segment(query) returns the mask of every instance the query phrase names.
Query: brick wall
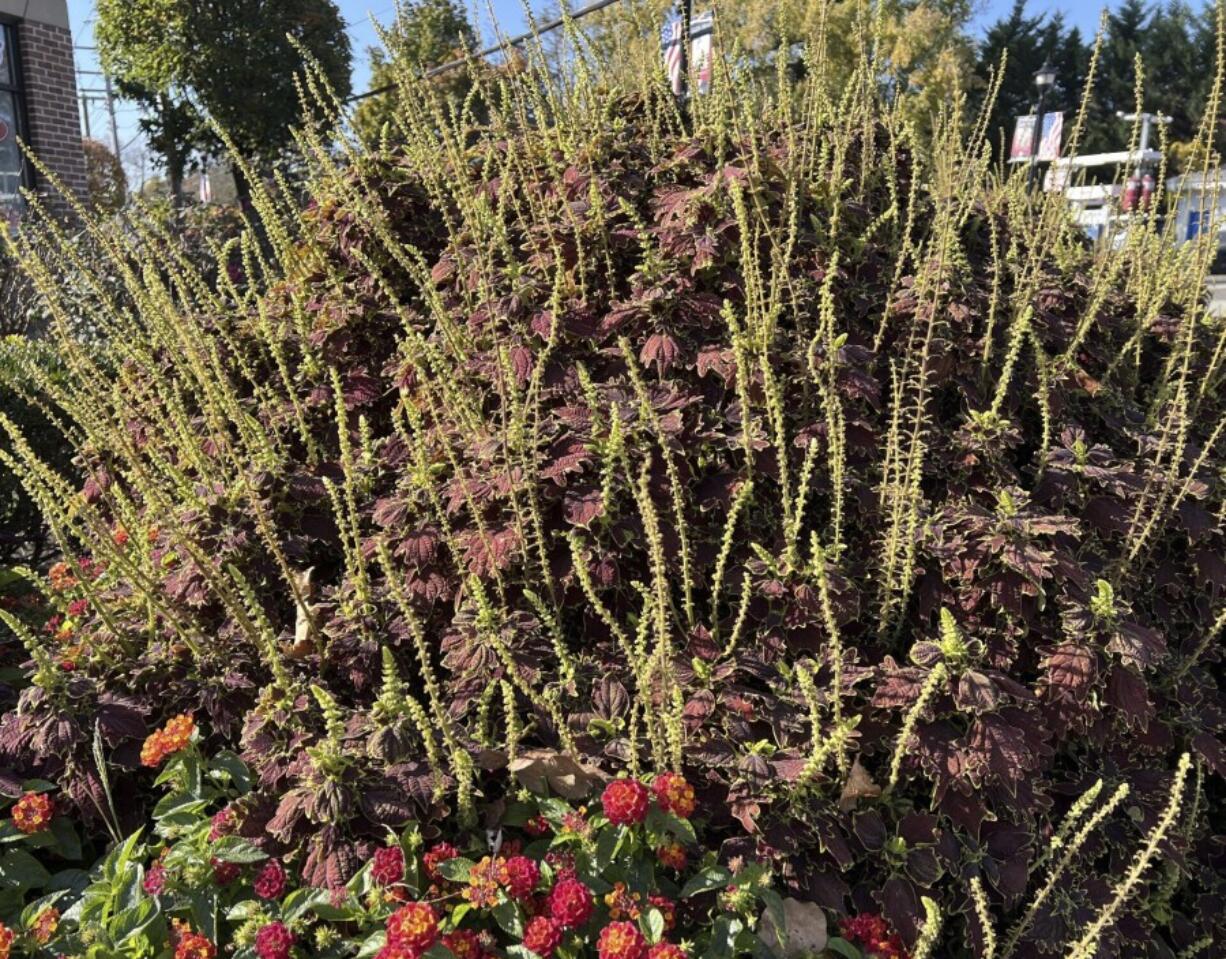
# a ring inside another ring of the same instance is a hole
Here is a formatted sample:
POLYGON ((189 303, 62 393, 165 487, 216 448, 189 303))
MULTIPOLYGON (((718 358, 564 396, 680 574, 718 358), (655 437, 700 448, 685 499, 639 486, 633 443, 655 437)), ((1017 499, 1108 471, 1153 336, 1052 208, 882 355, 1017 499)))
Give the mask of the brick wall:
MULTIPOLYGON (((18 24, 18 38, 24 82, 30 144, 35 153, 67 188, 84 197, 86 189, 86 176, 78 109, 71 33, 66 27, 25 18, 18 24)), ((35 188, 41 193, 51 193, 50 183, 36 173, 35 188)), ((49 205, 64 210, 63 201, 49 197, 49 205)))

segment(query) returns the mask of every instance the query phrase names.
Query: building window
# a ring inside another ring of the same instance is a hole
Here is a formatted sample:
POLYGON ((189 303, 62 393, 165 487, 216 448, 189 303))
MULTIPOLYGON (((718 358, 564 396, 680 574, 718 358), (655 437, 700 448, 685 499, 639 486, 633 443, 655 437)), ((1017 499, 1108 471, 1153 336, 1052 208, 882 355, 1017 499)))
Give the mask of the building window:
POLYGON ((11 225, 20 215, 23 203, 19 190, 30 183, 26 160, 18 143, 18 138, 25 140, 28 136, 25 126, 25 113, 16 24, 9 21, 0 21, 0 218, 11 225))

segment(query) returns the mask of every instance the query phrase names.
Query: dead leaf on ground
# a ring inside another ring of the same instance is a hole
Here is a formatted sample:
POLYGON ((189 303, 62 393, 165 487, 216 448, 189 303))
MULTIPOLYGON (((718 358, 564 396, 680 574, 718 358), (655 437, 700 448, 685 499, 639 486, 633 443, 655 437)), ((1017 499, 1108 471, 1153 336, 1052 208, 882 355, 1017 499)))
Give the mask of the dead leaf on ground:
POLYGON ((783 899, 785 928, 783 938, 776 928, 774 916, 769 909, 765 910, 760 921, 760 937, 774 954, 782 959, 799 959, 819 953, 826 948, 828 942, 827 919, 824 910, 816 903, 802 901, 789 897, 783 899))
POLYGON ((551 792, 568 800, 577 800, 586 797, 607 778, 598 768, 580 763, 572 757, 562 753, 546 750, 528 750, 520 753, 507 767, 521 785, 533 792, 542 795, 551 792))

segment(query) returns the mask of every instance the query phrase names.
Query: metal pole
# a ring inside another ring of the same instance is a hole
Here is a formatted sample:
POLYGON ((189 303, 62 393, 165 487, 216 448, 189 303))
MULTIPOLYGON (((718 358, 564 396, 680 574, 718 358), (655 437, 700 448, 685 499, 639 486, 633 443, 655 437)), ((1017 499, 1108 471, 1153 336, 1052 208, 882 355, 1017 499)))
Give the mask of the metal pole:
POLYGON ((681 79, 681 85, 679 97, 683 103, 687 101, 689 93, 689 58, 691 41, 690 37, 692 16, 692 0, 682 0, 681 4, 682 26, 682 37, 680 63, 681 79))
POLYGON ((1040 89, 1037 107, 1035 125, 1032 137, 1030 163, 1027 185, 1028 190, 1033 191, 1038 159, 1038 153, 1040 148, 1043 119, 1043 113, 1046 91, 1046 86, 1040 89))

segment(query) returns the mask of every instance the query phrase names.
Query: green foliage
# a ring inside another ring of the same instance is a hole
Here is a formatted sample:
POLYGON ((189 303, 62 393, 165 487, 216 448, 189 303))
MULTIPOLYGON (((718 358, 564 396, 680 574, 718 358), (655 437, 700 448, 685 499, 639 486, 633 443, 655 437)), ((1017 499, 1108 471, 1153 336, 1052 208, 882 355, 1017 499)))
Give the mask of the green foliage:
MULTIPOLYGON (((103 67, 118 79, 126 95, 134 95, 147 106, 147 130, 166 159, 173 179, 202 135, 202 115, 217 124, 244 160, 261 166, 279 157, 291 142, 291 127, 301 116, 302 104, 293 80, 304 54, 313 58, 335 94, 343 98, 349 94, 351 55, 341 16, 333 0, 269 0, 255 4, 244 0, 219 0, 202 7, 187 0, 100 0, 95 34, 103 67)), ((206 141, 217 153, 222 145, 211 133, 206 141)))
MULTIPOLYGON (((398 5, 395 21, 383 37, 385 48, 371 48, 367 51, 371 61, 370 90, 392 85, 394 89, 361 101, 354 112, 352 123, 362 141, 377 145, 385 132, 394 140, 400 135, 393 118, 398 114, 398 78, 406 71, 416 73, 462 57, 475 46, 476 34, 468 19, 464 6, 456 0, 409 0, 398 5)), ((464 67, 436 79, 433 84, 444 89, 449 100, 462 102, 471 85, 464 67)))
MULTIPOLYGON (((66 469, 71 462, 72 450, 40 389, 56 382, 62 371, 51 345, 44 341, 14 335, 0 338, 0 377, 6 385, 0 392, 0 413, 19 427, 25 439, 44 461, 57 464, 56 469, 66 469)), ((18 475, 8 470, 0 470, 0 566, 18 561, 37 564, 47 552, 48 534, 42 515, 27 493, 18 475)))
POLYGON ((87 192, 90 205, 103 212, 114 212, 121 208, 126 200, 127 190, 127 179, 121 162, 106 145, 91 139, 87 139, 82 142, 86 160, 87 192))

